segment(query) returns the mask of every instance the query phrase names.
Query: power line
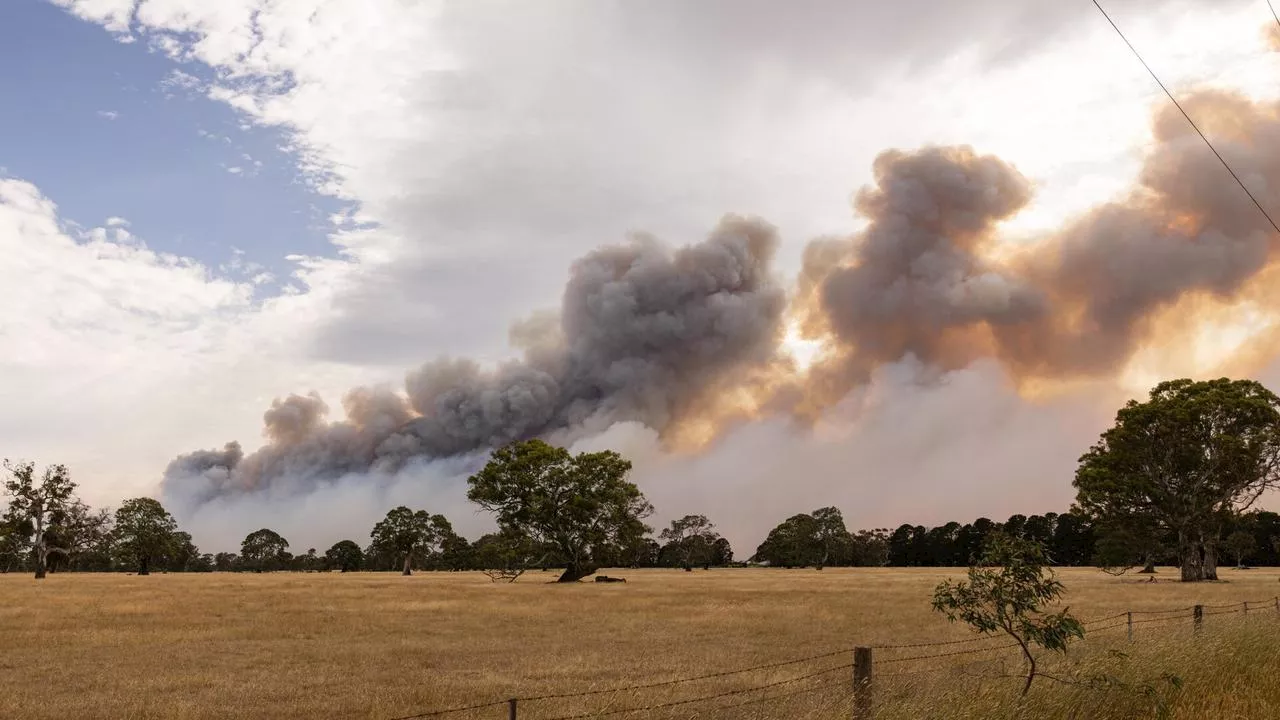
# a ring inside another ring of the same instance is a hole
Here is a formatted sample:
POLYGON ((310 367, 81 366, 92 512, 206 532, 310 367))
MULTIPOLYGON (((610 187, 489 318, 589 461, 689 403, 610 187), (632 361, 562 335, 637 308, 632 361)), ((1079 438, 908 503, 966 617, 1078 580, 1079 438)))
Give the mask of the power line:
MULTIPOLYGON (((1097 0, 1092 0, 1093 4, 1102 14, 1139 61, 1213 153, 1277 233, 1280 233, 1280 227, 1271 217, 1222 156, 1196 124, 1177 100, 1155 73, 1097 0)), ((1276 21, 1280 24, 1280 16, 1276 21)))
POLYGON ((1276 11, 1272 3, 1272 0, 1267 0, 1268 7, 1270 9, 1274 19, 1276 20, 1277 26, 1280 26, 1280 15, 1277 15, 1276 11))

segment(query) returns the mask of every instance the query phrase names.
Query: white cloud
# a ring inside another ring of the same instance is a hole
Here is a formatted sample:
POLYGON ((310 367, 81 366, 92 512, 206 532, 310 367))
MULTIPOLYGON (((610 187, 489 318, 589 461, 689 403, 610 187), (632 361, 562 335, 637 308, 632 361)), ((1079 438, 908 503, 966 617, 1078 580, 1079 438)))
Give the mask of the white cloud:
POLYGON ((180 69, 173 69, 159 84, 161 89, 165 91, 165 96, 169 98, 174 97, 178 91, 196 92, 204 89, 204 83, 199 78, 180 69))
POLYGON ((67 9, 81 19, 100 24, 110 32, 127 35, 130 25, 130 20, 139 0, 49 0, 54 4, 67 9))
POLYGON ((360 379, 346 369, 301 362, 294 349, 302 345, 291 299, 283 298, 256 305, 252 301, 252 279, 234 280, 184 258, 153 251, 127 231, 117 217, 105 227, 78 230, 58 217, 56 206, 29 182, 0 178, 0 280, 0 402, 0 455, 68 464, 91 500, 106 503, 131 494, 154 492, 162 468, 178 449, 212 445, 231 434, 251 440, 257 433, 258 415, 274 393, 289 387, 304 391, 314 386, 332 394, 360 379))
POLYGON ((116 120, 120 115, 120 113, 116 111, 105 111, 101 110, 96 113, 98 116, 108 120, 116 120))

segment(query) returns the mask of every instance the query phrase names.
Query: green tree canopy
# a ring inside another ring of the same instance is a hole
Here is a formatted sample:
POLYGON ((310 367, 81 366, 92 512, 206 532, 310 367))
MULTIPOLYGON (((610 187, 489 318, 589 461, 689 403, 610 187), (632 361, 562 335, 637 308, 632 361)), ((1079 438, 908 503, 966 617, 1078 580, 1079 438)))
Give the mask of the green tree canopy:
POLYGON ((774 528, 757 550, 754 559, 774 566, 791 567, 815 566, 819 570, 829 564, 851 565, 854 552, 854 539, 847 530, 841 511, 834 507, 823 507, 812 512, 793 515, 774 528))
POLYGON ((468 498, 494 514, 501 529, 525 535, 538 544, 546 543, 556 548, 567 565, 560 582, 574 582, 593 573, 597 568, 590 549, 607 545, 625 546, 645 518, 652 513, 652 507, 634 484, 626 480, 632 464, 613 451, 573 454, 564 449, 535 439, 509 445, 496 451, 483 469, 468 479, 468 498))
POLYGON ((715 543, 720 537, 713 523, 704 515, 687 515, 679 519, 672 521, 670 527, 663 529, 658 538, 669 546, 669 550, 685 570, 691 570, 694 565, 710 566, 715 543))
POLYGON ((1266 489, 1276 486, 1280 459, 1280 400, 1258 382, 1223 378, 1199 383, 1186 379, 1159 383, 1145 402, 1131 401, 1117 413, 1116 422, 1081 459, 1074 482, 1078 506, 1105 527, 1130 526, 1144 530, 1135 536, 1149 535, 1149 530, 1167 531, 1175 540, 1183 581, 1217 579, 1217 550, 1223 527, 1237 513, 1249 507, 1266 489))
POLYGON ((330 568, 336 568, 343 573, 361 569, 364 559, 363 552, 359 545, 351 540, 342 540, 335 544, 326 551, 325 556, 326 565, 330 568))
POLYGON ((834 507, 824 507, 814 511, 811 515, 813 520, 811 541, 813 552, 812 560, 819 570, 834 559, 848 554, 850 550, 850 536, 843 519, 841 511, 834 507))
POLYGON ((988 536, 983 556, 969 568, 966 581, 945 580, 936 587, 932 605, 935 611, 942 613, 951 621, 962 621, 978 632, 984 634, 1002 633, 1014 639, 1019 646, 1027 663, 1027 674, 1022 693, 1027 693, 1037 672, 1037 660, 1031 648, 1038 646, 1048 650, 1065 653, 1070 640, 1084 637, 1084 626, 1064 609, 1055 613, 1048 612, 1045 606, 1060 599, 1065 589, 1054 577, 1042 545, 1036 541, 995 533, 988 536))
POLYGON ((386 517, 375 525, 371 533, 372 545, 376 552, 385 553, 402 559, 402 575, 409 575, 416 561, 423 560, 438 548, 441 541, 453 535, 452 526, 443 515, 432 515, 423 510, 414 511, 405 506, 399 506, 388 512, 386 517))
MULTIPOLYGON (((176 543, 177 523, 171 514, 155 499, 144 497, 125 500, 115 512, 115 526, 113 532, 114 545, 118 558, 136 567, 137 575, 148 575, 154 560, 167 557, 177 550, 176 543)), ((185 540, 190 544, 190 535, 185 540)))
POLYGON ((797 514, 789 517, 771 530, 764 541, 759 545, 753 558, 753 561, 767 563, 772 566, 790 568, 807 566, 812 555, 813 529, 814 524, 812 516, 807 514, 797 514))
POLYGON ((286 558, 289 542, 273 530, 264 528, 248 534, 241 545, 240 561, 243 565, 258 572, 277 569, 282 566, 286 558))
POLYGON ((3 519, 10 533, 23 537, 35 553, 35 579, 45 579, 50 553, 66 553, 68 548, 50 545, 47 531, 62 521, 70 506, 75 502, 74 491, 76 486, 65 465, 47 466, 42 476, 37 477, 34 463, 28 462, 11 463, 6 459, 3 466, 8 475, 3 485, 9 500, 3 519))

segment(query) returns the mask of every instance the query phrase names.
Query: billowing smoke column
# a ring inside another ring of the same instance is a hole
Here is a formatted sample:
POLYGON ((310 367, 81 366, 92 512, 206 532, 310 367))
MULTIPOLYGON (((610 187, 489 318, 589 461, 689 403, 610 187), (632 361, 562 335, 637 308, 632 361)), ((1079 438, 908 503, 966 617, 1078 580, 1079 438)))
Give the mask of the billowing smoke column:
MULTIPOLYGON (((834 401, 865 379, 873 368, 911 356, 934 369, 959 369, 981 357, 996 357, 1019 377, 1095 377, 1117 373, 1152 332, 1152 317, 1192 294, 1229 300, 1274 259, 1278 239, 1270 226, 1176 109, 1157 114, 1154 141, 1136 188, 1121 199, 1095 208, 1053 235, 1014 250, 1006 261, 992 259, 998 223, 1017 213, 1030 199, 1028 182, 1015 168, 992 156, 979 156, 968 148, 929 148, 913 153, 885 152, 874 163, 875 186, 859 192, 854 205, 870 222, 864 231, 850 238, 816 241, 806 251, 796 308, 806 335, 832 339, 831 353, 811 374, 809 389, 819 407, 834 401)), ((1203 92, 1185 103, 1235 170, 1265 200, 1280 201, 1280 120, 1275 109, 1219 92, 1203 92)))
MULTIPOLYGON (((303 491, 349 474, 396 471, 415 461, 476 453, 533 435, 566 441, 602 431, 614 423, 637 420, 667 437, 696 419, 722 429, 725 398, 753 395, 748 411, 786 412, 811 419, 868 379, 876 368, 910 358, 936 371, 961 368, 985 356, 998 359, 1018 378, 1098 377, 1116 374, 1154 332, 1153 317, 1193 295, 1232 300, 1274 259, 1278 238, 1176 110, 1156 115, 1154 138, 1137 187, 1116 201, 1099 206, 1048 237, 1013 248, 999 242, 999 225, 1030 202, 1031 184, 1007 162, 961 147, 884 152, 874 161, 874 184, 858 193, 854 205, 869 225, 854 236, 811 242, 789 310, 807 336, 824 340, 826 351, 805 375, 798 375, 779 350, 788 309, 784 291, 771 277, 770 266, 778 241, 772 228, 759 221, 728 216, 706 241, 673 251, 646 237, 592 252, 573 265, 558 316, 538 316, 513 327, 512 338, 524 358, 489 371, 468 360, 440 359, 408 374, 403 395, 384 389, 357 389, 342 400, 347 419, 330 424, 320 397, 295 395, 275 402, 265 415, 267 446, 247 457, 236 443, 179 457, 166 470, 166 491, 201 500, 263 488, 303 491)), ((1280 201, 1280 125, 1276 109, 1223 93, 1200 93, 1185 103, 1263 204, 1280 201)))
POLYGON ((460 455, 535 436, 567 436, 601 430, 620 421, 637 421, 660 430, 696 413, 706 399, 777 363, 787 297, 769 271, 778 243, 774 229, 761 221, 730 216, 703 242, 673 251, 643 235, 623 245, 598 249, 573 263, 558 319, 540 317, 517 325, 511 334, 525 356, 488 372, 470 360, 440 359, 407 374, 404 396, 386 389, 357 388, 344 398, 345 421, 326 422, 327 407, 320 397, 294 395, 274 402, 264 415, 266 446, 247 457, 236 442, 219 451, 200 451, 176 458, 165 472, 165 493, 199 501, 226 494, 269 488, 302 491, 353 473, 395 472, 414 460, 460 455))

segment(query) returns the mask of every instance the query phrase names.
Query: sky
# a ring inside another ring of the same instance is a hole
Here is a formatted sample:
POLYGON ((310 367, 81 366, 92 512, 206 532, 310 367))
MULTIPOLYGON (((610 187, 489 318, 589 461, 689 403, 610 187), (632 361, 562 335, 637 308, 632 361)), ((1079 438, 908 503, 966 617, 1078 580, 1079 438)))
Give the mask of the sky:
MULTIPOLYGON (((861 228, 850 197, 873 180, 873 160, 884 149, 965 143, 1016 166, 1034 187, 1029 205, 1001 223, 1001 245, 1010 252, 1133 186, 1152 140, 1152 114, 1167 100, 1090 2, 976 0, 613 2, 603 0, 406 2, 401 0, 6 0, 0 14, 0 282, 0 455, 69 465, 85 499, 101 506, 160 491, 163 472, 174 456, 239 440, 249 451, 263 443, 263 414, 275 398, 315 391, 333 406, 352 386, 403 386, 406 371, 436 357, 470 357, 487 366, 512 358, 511 323, 559 304, 574 259, 642 231, 678 247, 703 240, 725 213, 757 214, 778 227, 776 272, 790 286, 811 240, 861 228)), ((883 368, 810 429, 769 417, 734 428, 701 453, 673 453, 643 424, 620 423, 576 439, 580 448, 619 448, 636 462, 634 477, 657 507, 659 523, 689 512, 708 513, 745 555, 787 514, 837 504, 855 528, 1065 510, 1074 463, 1124 402, 1164 376, 1213 372, 1235 354, 1247 354, 1256 325, 1205 329, 1194 348, 1150 347, 1118 376, 1043 397, 1025 393, 998 362, 978 361, 928 378, 911 357, 883 368)), ((303 547, 363 536, 391 503, 405 502, 444 513, 473 535, 488 522, 464 502, 463 468, 444 463, 376 480, 347 477, 313 493, 174 509, 206 550, 223 549, 267 523, 303 547)), ((1176 94, 1210 86, 1274 100, 1278 56, 1267 43, 1271 14, 1263 0, 1111 0, 1111 15, 1176 94)), ((1266 356, 1250 367, 1264 381, 1277 373, 1266 356)), ((803 365, 813 348, 794 341, 787 346, 803 365)))

